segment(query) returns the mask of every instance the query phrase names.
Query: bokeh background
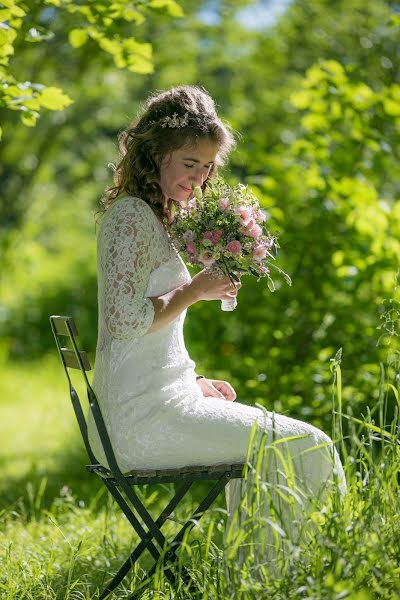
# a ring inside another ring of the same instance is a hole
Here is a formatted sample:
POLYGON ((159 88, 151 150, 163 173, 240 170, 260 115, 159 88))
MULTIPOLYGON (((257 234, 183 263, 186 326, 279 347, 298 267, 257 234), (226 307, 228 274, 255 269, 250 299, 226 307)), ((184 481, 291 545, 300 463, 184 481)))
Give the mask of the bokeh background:
POLYGON ((398 298, 396 282, 400 253, 400 166, 399 3, 380 0, 228 0, 145 0, 138 3, 97 1, 51 0, 16 2, 9 0, 0 11, 0 111, 2 135, 0 146, 0 250, 1 256, 0 337, 3 469, 16 460, 21 460, 20 481, 37 466, 41 454, 64 448, 70 430, 54 429, 54 447, 50 432, 42 439, 43 423, 51 422, 50 414, 69 415, 68 398, 48 321, 50 314, 70 314, 76 319, 84 346, 94 354, 97 324, 95 216, 103 190, 113 181, 109 164, 117 159, 117 134, 132 119, 149 93, 183 83, 203 85, 215 98, 221 116, 232 124, 239 143, 223 173, 229 181, 250 184, 269 215, 270 230, 280 232, 279 265, 292 276, 292 288, 277 276, 273 295, 264 283, 244 278, 237 310, 223 314, 219 302, 199 302, 188 311, 185 329, 186 345, 201 374, 231 381, 241 402, 261 405, 317 424, 330 434, 332 423, 332 360, 342 348, 343 404, 346 414, 361 416, 379 400, 382 371, 394 382, 399 359, 396 337, 398 298), (36 458, 24 448, 38 443, 44 445, 36 458))

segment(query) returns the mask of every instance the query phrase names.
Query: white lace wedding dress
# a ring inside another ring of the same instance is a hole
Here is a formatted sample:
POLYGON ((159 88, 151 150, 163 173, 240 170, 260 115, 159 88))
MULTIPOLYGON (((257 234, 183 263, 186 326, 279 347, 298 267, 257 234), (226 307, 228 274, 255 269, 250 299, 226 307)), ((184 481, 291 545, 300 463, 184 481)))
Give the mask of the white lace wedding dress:
MULTIPOLYGON (((286 451, 280 454, 279 464, 264 465, 264 475, 272 481, 283 471, 278 465, 286 464, 284 457, 289 457, 297 480, 315 496, 337 472, 340 489, 344 492, 345 486, 342 466, 330 439, 320 430, 306 423, 240 403, 204 396, 195 378, 195 363, 189 356, 185 347, 183 328, 186 310, 174 320, 155 332, 148 333, 154 317, 154 307, 149 297, 162 295, 190 280, 189 272, 173 246, 165 229, 148 204, 141 199, 127 196, 117 199, 102 217, 98 233, 98 293, 99 307, 98 338, 93 383, 119 465, 122 470, 245 462, 252 427, 256 420, 271 442, 272 434, 277 438, 300 436, 279 446, 286 451), (310 449, 322 444, 321 448, 310 449)), ((225 489, 230 519, 244 494, 243 482, 233 479, 225 489)), ((90 413, 88 419, 89 438, 94 454, 101 464, 108 466, 90 413)))

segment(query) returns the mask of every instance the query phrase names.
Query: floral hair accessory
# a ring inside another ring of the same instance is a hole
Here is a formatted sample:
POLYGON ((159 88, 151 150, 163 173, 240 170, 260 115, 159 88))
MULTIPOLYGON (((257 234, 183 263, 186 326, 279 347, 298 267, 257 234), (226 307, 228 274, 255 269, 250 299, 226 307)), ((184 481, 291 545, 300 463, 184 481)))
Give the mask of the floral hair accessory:
POLYGON ((168 127, 173 128, 177 128, 184 127, 188 125, 188 112, 187 112, 181 117, 180 118, 176 112, 170 116, 166 116, 162 119, 161 120, 161 124, 162 128, 168 127))
POLYGON ((214 118, 217 116, 214 114, 194 114, 186 112, 180 117, 176 111, 172 115, 168 115, 163 117, 159 120, 152 120, 148 122, 149 125, 153 125, 160 124, 162 128, 182 128, 188 126, 193 125, 202 129, 206 130, 208 126, 210 118, 214 118))
POLYGON ((149 121, 149 125, 161 124, 162 128, 170 127, 171 128, 179 128, 184 127, 188 125, 188 121, 189 115, 187 111, 183 116, 179 116, 176 112, 171 115, 166 115, 168 116, 163 117, 158 121, 153 120, 149 121))

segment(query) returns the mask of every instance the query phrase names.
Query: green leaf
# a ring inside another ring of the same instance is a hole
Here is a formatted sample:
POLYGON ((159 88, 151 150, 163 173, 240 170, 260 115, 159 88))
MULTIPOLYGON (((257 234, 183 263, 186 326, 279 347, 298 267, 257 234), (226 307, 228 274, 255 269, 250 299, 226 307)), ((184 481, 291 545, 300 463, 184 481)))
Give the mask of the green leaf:
POLYGON ((149 74, 154 72, 154 67, 152 63, 141 57, 137 56, 132 56, 134 57, 129 57, 128 62, 128 70, 134 72, 142 74, 149 74))
POLYGON ((311 99, 311 95, 309 90, 300 90, 300 91, 293 93, 290 97, 290 102, 297 108, 303 110, 301 109, 305 109, 310 105, 311 99))
POLYGON ((46 87, 41 93, 39 97, 40 104, 44 107, 50 110, 61 110, 73 103, 73 100, 68 97, 60 88, 52 87, 46 87))
POLYGON ((11 10, 7 9, 0 9, 0 22, 9 20, 11 16, 11 10))
POLYGON ((131 22, 133 21, 138 25, 142 24, 145 20, 145 18, 143 14, 131 7, 126 7, 123 12, 123 17, 127 22, 131 22))
POLYGON ((329 124, 328 120, 326 119, 325 115, 308 113, 301 120, 301 125, 307 130, 314 131, 328 128, 329 124))
POLYGON ((150 0, 147 6, 156 9, 161 9, 165 8, 169 14, 174 17, 182 17, 184 14, 183 10, 178 4, 175 0, 150 0))
POLYGON ((152 55, 152 44, 148 43, 139 42, 133 38, 129 38, 123 41, 123 46, 124 50, 130 53, 134 53, 139 55, 147 59, 151 59, 152 55))
POLYGON ((8 42, 8 37, 7 33, 4 29, 0 29, 0 46, 4 46, 2 45, 8 42))
POLYGON ((23 104, 25 107, 31 110, 39 110, 40 108, 40 102, 38 98, 34 98, 23 101, 23 104))
POLYGON ((70 45, 75 48, 78 48, 82 46, 87 42, 88 38, 88 34, 86 30, 87 29, 72 29, 69 33, 68 37, 70 45))
POLYGON ((28 127, 33 127, 36 125, 37 117, 37 113, 22 113, 21 115, 21 119, 22 123, 28 127))
POLYGON ((121 51, 121 46, 118 40, 116 39, 111 39, 103 36, 98 39, 98 43, 101 48, 105 51, 115 56, 117 56, 121 51))
POLYGON ((11 7, 11 12, 14 16, 19 17, 23 17, 27 14, 26 11, 21 8, 21 7, 15 5, 11 7))
POLYGON ((384 98, 383 101, 383 106, 386 114, 390 116, 400 116, 400 104, 398 100, 394 100, 390 98, 384 98))

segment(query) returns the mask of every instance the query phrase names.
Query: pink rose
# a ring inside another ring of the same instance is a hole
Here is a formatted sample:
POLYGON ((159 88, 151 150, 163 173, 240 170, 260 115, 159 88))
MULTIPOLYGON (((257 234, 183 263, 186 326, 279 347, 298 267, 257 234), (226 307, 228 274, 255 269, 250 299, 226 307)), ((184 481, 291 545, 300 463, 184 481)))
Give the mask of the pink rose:
POLYGON ((249 230, 251 230, 256 224, 255 220, 252 218, 251 218, 246 225, 246 228, 249 230))
POLYGON ((253 247, 252 254, 253 257, 256 261, 261 262, 265 257, 267 253, 267 249, 264 245, 261 245, 253 247))
POLYGON ((260 209, 256 211, 254 215, 257 221, 265 222, 267 218, 264 212, 260 209))
POLYGON ((233 254, 239 254, 241 251, 241 247, 242 249, 241 243, 237 240, 232 240, 227 244, 226 249, 233 254))
POLYGON ((189 253, 195 254, 196 253, 196 249, 195 245, 191 242, 188 242, 186 248, 189 253))
POLYGON ((211 240, 215 246, 217 244, 223 234, 224 233, 220 230, 215 230, 211 232, 212 235, 211 240))
POLYGON ((215 260, 212 256, 211 252, 207 251, 201 252, 198 258, 205 266, 209 266, 215 262, 215 260))
POLYGON ((203 234, 203 238, 211 240, 212 238, 212 233, 211 231, 207 231, 203 234))
POLYGON ((225 197, 220 199, 219 204, 218 206, 220 211, 223 212, 227 210, 230 205, 230 203, 229 198, 225 197))
POLYGON ((241 223, 246 226, 247 226, 252 217, 252 212, 250 208, 245 206, 240 206, 235 209, 235 214, 237 214, 241 223))
POLYGON ((262 234, 262 229, 260 225, 256 224, 250 229, 250 230, 248 234, 249 235, 254 238, 260 237, 262 234))

